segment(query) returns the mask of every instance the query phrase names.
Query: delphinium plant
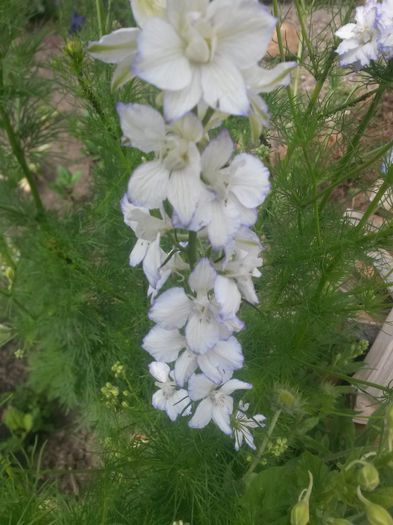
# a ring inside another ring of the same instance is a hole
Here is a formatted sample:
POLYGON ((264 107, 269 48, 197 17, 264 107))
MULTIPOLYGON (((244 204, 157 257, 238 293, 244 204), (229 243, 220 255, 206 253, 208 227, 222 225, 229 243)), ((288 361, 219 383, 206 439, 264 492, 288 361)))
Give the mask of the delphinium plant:
MULTIPOLYGON (((31 462, 4 458, 0 472, 6 488, 0 516, 4 522, 80 523, 183 524, 207 525, 391 523, 391 408, 379 410, 362 433, 354 430, 352 399, 367 383, 352 377, 369 345, 356 319, 359 312, 382 314, 389 305, 385 283, 368 271, 371 251, 391 247, 392 223, 387 220, 377 232, 368 230, 367 221, 391 186, 390 141, 365 141, 384 95, 392 85, 389 2, 369 2, 361 9, 349 1, 333 7, 327 39, 313 33, 309 26, 315 2, 295 1, 300 30, 297 54, 289 49, 279 24, 286 8, 275 1, 270 11, 255 0, 159 2, 132 1, 134 27, 120 29, 108 4, 92 1, 79 9, 87 21, 80 35, 67 36, 63 53, 54 63, 59 87, 77 98, 77 114, 67 116, 73 133, 84 143, 84 153, 94 159, 91 193, 62 215, 35 204, 41 193, 21 194, 5 169, 1 179, 0 205, 5 242, 2 254, 7 274, 2 301, 29 360, 31 387, 79 413, 79 420, 94 430, 99 466, 79 473, 87 480, 78 498, 61 494, 43 480, 63 473, 40 470, 45 449, 31 449, 31 462), (383 184, 356 227, 342 214, 346 205, 336 201, 335 189, 345 184, 360 184, 372 169, 379 170, 383 158, 383 184), (260 64, 276 27, 279 58, 260 64), (300 84, 303 66, 315 81, 309 94, 300 84), (343 65, 358 75, 355 90, 343 65), (280 145, 280 156, 270 155, 271 145, 280 145)), ((17 137, 22 138, 12 107, 16 77, 8 75, 2 99, 17 137)), ((2 152, 19 177, 24 168, 12 150, 12 141, 3 133, 2 152)), ((390 388, 380 385, 382 404, 390 405, 390 388)), ((29 162, 28 140, 20 148, 29 162)), ((8 27, 17 26, 9 15, 8 27)), ((41 177, 37 168, 32 182, 41 177)))

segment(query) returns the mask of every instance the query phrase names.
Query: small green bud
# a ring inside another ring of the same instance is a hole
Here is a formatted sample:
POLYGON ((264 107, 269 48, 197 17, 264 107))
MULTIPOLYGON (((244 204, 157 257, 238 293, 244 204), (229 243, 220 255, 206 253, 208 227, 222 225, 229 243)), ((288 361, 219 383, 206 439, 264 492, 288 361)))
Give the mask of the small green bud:
POLYGON ((308 487, 301 492, 298 502, 295 504, 291 511, 291 525, 307 525, 310 519, 309 510, 309 501, 313 485, 313 476, 309 470, 309 483, 308 487))
POLYGON ((347 519, 341 518, 333 518, 328 521, 329 525, 353 525, 352 522, 348 521, 347 519))
POLYGON ((64 49, 65 53, 73 59, 76 60, 81 61, 83 58, 83 47, 80 40, 75 38, 70 40, 65 44, 65 45, 64 49))
POLYGON ((364 497, 361 492, 360 487, 358 487, 357 492, 359 499, 363 502, 365 506, 365 510, 369 525, 393 525, 393 519, 387 510, 381 506, 377 504, 373 503, 364 497))
POLYGON ((291 525, 307 525, 309 522, 309 505, 307 501, 304 500, 297 502, 291 511, 291 525))
POLYGON ((372 491, 378 486, 380 482, 379 475, 378 471, 373 464, 367 463, 359 470, 358 477, 358 482, 361 488, 362 489, 368 491, 372 491))

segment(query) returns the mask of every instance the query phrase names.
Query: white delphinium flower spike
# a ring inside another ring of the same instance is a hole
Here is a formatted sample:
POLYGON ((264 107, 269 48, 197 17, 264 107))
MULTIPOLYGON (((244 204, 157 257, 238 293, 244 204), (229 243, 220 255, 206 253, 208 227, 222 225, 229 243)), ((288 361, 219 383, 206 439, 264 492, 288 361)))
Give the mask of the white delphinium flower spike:
POLYGON ((149 366, 149 370, 151 374, 156 380, 155 384, 159 389, 153 394, 152 401, 153 406, 158 409, 166 412, 169 417, 172 421, 175 421, 179 415, 187 416, 191 413, 189 393, 184 389, 178 389, 176 384, 172 377, 172 372, 167 364, 159 362, 152 362, 149 366))
POLYGON ((264 426, 265 416, 259 414, 249 417, 246 413, 249 407, 249 403, 243 403, 241 400, 233 422, 233 431, 235 442, 235 450, 239 451, 239 450, 242 445, 244 440, 249 447, 254 450, 256 449, 253 436, 250 429, 253 429, 264 426))
POLYGON ((196 106, 201 100, 211 107, 229 114, 244 115, 249 111, 249 103, 246 86, 240 70, 256 65, 261 59, 272 36, 276 21, 264 7, 254 0, 189 0, 168 0, 166 11, 162 18, 151 18, 146 21, 138 41, 138 52, 135 62, 134 71, 136 75, 164 91, 164 110, 168 119, 178 118, 196 106))
POLYGON ((189 422, 190 428, 204 428, 212 419, 216 424, 225 434, 232 435, 232 429, 230 425, 230 417, 233 411, 233 398, 230 396, 234 391, 242 389, 251 389, 253 385, 236 379, 230 379, 231 374, 228 374, 227 381, 219 387, 202 374, 194 374, 189 381, 188 387, 190 399, 194 401, 201 400, 192 418, 189 422))
POLYGON ((202 154, 202 176, 209 190, 209 194, 199 201, 193 221, 196 227, 206 224, 209 239, 214 248, 223 248, 235 235, 241 226, 250 226, 255 223, 257 216, 256 208, 264 201, 270 189, 269 176, 269 171, 257 157, 245 153, 236 156, 230 162, 234 149, 233 143, 228 132, 225 130, 220 133, 218 137, 210 142, 202 154))
MULTIPOLYGON (((228 339, 233 331, 238 331, 243 327, 243 323, 231 313, 230 319, 224 318, 212 292, 217 275, 208 259, 203 258, 196 265, 189 278, 189 285, 195 296, 188 297, 183 288, 177 287, 167 290, 157 298, 149 312, 149 318, 164 328, 171 330, 185 328, 185 334, 187 345, 192 352, 199 354, 203 354, 211 348, 221 339, 228 339)), ((241 305, 239 299, 237 308, 241 305)))
POLYGON ((137 104, 118 104, 117 108, 124 137, 130 145, 137 148, 146 153, 155 152, 158 158, 142 164, 134 171, 129 181, 128 194, 130 201, 137 205, 152 209, 160 207, 165 198, 169 200, 182 224, 186 225, 190 222, 203 189, 200 177, 200 155, 196 144, 203 137, 203 128, 199 119, 194 114, 189 113, 177 121, 167 125, 160 113, 149 106, 137 104))
POLYGON ((364 6, 359 6, 356 8, 355 23, 349 23, 338 29, 335 34, 342 40, 336 51, 340 56, 340 62, 342 66, 353 65, 356 67, 364 67, 370 64, 370 62, 377 59, 379 54, 378 43, 379 33, 377 23, 378 8, 379 4, 376 0, 367 0, 364 6))

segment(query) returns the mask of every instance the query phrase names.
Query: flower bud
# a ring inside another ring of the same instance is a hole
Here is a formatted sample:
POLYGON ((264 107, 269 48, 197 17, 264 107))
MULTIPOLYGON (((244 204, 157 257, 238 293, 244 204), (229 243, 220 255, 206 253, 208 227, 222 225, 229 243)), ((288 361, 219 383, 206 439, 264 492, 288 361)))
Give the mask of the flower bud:
POLYGON ((358 482, 361 488, 362 489, 368 491, 373 491, 379 484, 380 480, 378 471, 372 463, 366 463, 360 470, 358 474, 358 482))
POLYGON ((348 521, 347 519, 341 518, 333 518, 328 521, 329 525, 352 525, 352 522, 348 521))
POLYGON ((307 525, 309 522, 309 506, 308 501, 304 500, 297 502, 291 511, 291 525, 307 525))
POLYGON ((370 525, 393 525, 393 519, 387 510, 381 506, 377 504, 373 503, 364 497, 361 492, 360 487, 358 487, 357 492, 359 499, 363 502, 365 506, 365 510, 369 524, 370 525))
POLYGON ((386 422, 388 429, 388 430, 392 431, 393 429, 393 404, 392 404, 387 407, 385 415, 386 417, 386 422))

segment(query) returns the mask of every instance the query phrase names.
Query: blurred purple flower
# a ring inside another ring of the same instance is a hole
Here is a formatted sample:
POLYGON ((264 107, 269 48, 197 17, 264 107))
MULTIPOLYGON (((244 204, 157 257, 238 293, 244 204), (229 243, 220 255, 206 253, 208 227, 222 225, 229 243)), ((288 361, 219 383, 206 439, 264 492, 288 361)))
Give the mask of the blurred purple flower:
POLYGON ((86 21, 86 18, 78 13, 78 12, 74 10, 71 17, 71 22, 69 32, 71 34, 78 33, 82 28, 86 21))

